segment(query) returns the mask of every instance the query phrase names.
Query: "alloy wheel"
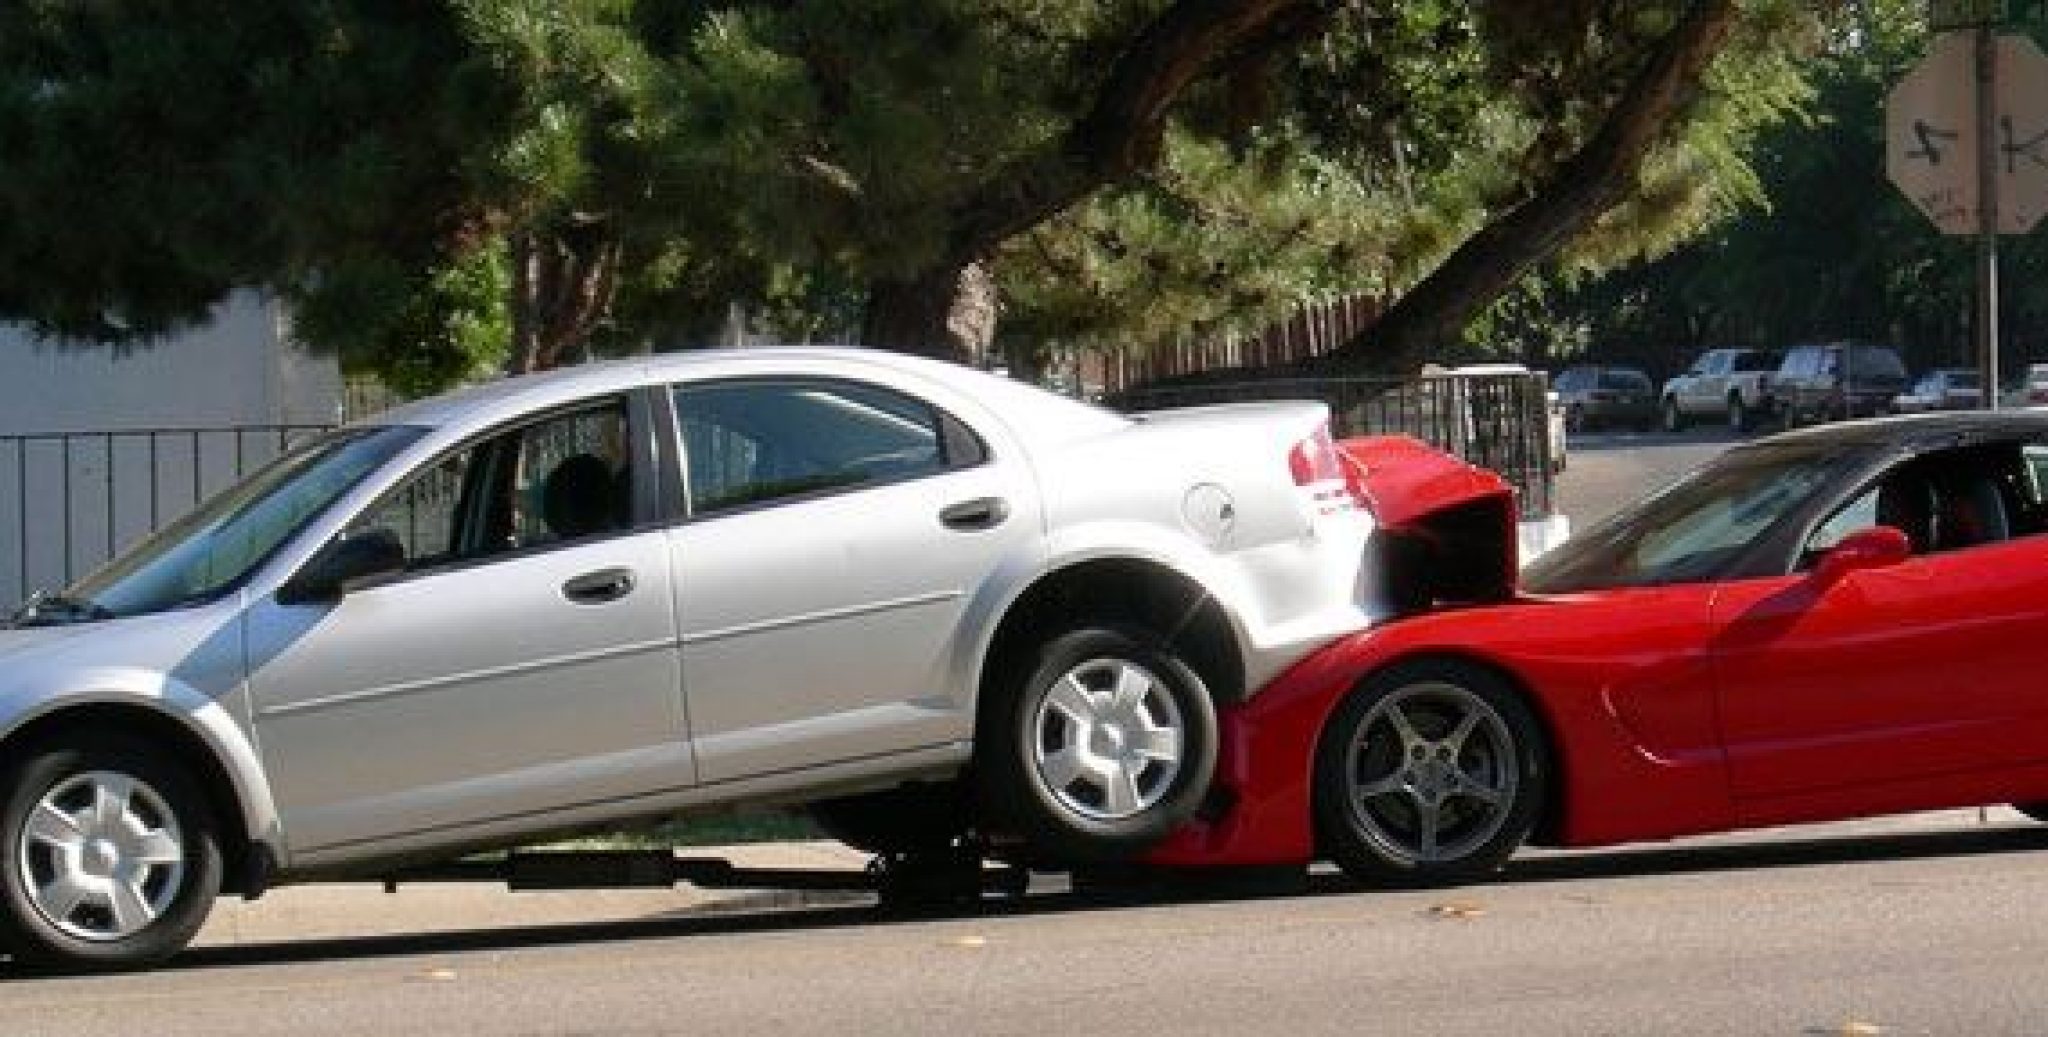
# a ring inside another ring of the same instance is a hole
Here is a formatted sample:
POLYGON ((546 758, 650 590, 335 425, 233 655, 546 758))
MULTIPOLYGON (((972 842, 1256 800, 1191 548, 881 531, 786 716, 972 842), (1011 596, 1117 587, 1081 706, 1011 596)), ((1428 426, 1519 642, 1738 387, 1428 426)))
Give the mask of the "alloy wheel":
POLYGON ((1378 701, 1357 728, 1344 758, 1346 807, 1359 832, 1389 859, 1418 864, 1458 861, 1478 851, 1499 833, 1515 804, 1519 777, 1515 739, 1502 715, 1474 692, 1451 683, 1427 682, 1401 687, 1378 701))

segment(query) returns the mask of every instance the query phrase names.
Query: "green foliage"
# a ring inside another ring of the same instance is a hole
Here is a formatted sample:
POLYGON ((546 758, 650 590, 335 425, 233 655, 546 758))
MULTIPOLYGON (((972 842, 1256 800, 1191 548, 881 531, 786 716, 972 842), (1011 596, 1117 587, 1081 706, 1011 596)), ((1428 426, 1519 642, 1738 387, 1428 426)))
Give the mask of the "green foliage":
MULTIPOLYGON (((506 237, 595 229, 621 256, 602 317, 586 330, 596 353, 706 342, 734 304, 788 337, 832 337, 855 325, 867 285, 921 273, 953 247, 964 216, 1009 169, 1063 141, 1133 37, 1170 5, 1164 0, 848 0, 658 3, 653 0, 97 0, 23 0, 0 8, 0 310, 54 334, 97 341, 144 341, 198 319, 228 290, 247 285, 281 291, 298 305, 300 333, 412 391, 427 391, 497 363, 520 301, 506 237)), ((1617 4, 1584 0, 1410 0, 1396 5, 1347 4, 1323 32, 1264 52, 1230 52, 1178 102, 1157 163, 1003 244, 992 258, 1011 336, 1105 346, 1252 329, 1307 300, 1349 294, 1398 297, 1471 233, 1509 209, 1589 135, 1684 5, 1678 0, 1617 4)), ((1816 23, 1797 0, 1748 0, 1739 35, 1625 203, 1564 255, 1563 270, 1602 270, 1661 253, 1761 199, 1749 156, 1758 132, 1807 103, 1799 61, 1816 23)))
MULTIPOLYGON (((1550 319, 1588 327, 1592 349, 1607 357, 1634 359, 1664 371, 1685 364, 1696 350, 1722 344, 1785 345, 1800 341, 1856 338, 1898 345, 1914 369, 1973 363, 1972 313, 1975 288, 1972 241, 1939 235, 1885 177, 1882 110, 1887 91, 1925 52, 1924 5, 1913 0, 1868 0, 1848 6, 1826 25, 1826 47, 1808 65, 1815 92, 1810 116, 1767 130, 1750 150, 1766 205, 1716 225, 1708 235, 1664 259, 1586 280, 1547 275, 1550 319)), ((2048 356, 2048 233, 2038 231, 2002 243, 2007 368, 2048 356)))

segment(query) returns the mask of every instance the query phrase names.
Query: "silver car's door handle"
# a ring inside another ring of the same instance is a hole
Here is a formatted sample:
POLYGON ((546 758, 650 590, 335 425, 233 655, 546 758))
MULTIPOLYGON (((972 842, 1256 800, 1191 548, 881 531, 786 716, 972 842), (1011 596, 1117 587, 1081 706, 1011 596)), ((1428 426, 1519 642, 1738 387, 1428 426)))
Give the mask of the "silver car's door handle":
POLYGON ((562 594, 570 601, 581 604, 598 604, 618 599, 630 593, 635 585, 634 573, 628 568, 610 568, 589 573, 570 579, 562 585, 562 594))
POLYGON ((1005 499, 994 497, 983 497, 960 502, 947 507, 939 513, 940 522, 949 529, 966 531, 991 528, 1002 523, 1009 515, 1009 507, 1005 499))

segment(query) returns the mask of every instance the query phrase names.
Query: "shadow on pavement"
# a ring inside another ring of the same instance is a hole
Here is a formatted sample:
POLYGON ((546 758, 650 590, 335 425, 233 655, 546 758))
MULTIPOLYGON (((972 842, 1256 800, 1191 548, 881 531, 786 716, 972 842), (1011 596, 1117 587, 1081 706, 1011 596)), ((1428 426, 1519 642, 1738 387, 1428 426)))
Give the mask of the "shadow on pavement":
MULTIPOLYGON (((789 908, 787 899, 774 894, 744 899, 710 911, 702 908, 638 919, 196 948, 160 967, 164 971, 227 969, 270 965, 531 949, 545 947, 746 934, 821 931, 851 927, 1168 906, 1208 902, 1369 894, 1375 891, 1334 872, 1269 869, 1251 873, 1197 873, 1144 880, 1129 875, 1078 892, 1060 880, 1037 880, 1032 893, 1021 899, 990 899, 973 906, 950 905, 911 911, 881 909, 868 898, 789 908)), ((1512 886, 1524 884, 1791 868, 1868 862, 2025 853, 2048 850, 2048 827, 2000 827, 1972 830, 1544 854, 1516 858, 1491 885, 1512 886)), ((8 964, 0 964, 0 982, 42 978, 8 964)))

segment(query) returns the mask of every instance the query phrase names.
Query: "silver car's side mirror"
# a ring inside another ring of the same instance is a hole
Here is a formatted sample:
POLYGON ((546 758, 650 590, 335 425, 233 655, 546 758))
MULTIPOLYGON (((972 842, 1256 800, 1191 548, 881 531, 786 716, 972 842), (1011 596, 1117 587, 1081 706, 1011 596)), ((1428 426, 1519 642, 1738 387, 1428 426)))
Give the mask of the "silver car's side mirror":
POLYGON ((396 533, 387 528, 376 527, 347 534, 327 544, 278 590, 277 599, 281 605, 295 605, 336 600, 352 589, 376 578, 401 572, 406 566, 406 550, 396 533))

